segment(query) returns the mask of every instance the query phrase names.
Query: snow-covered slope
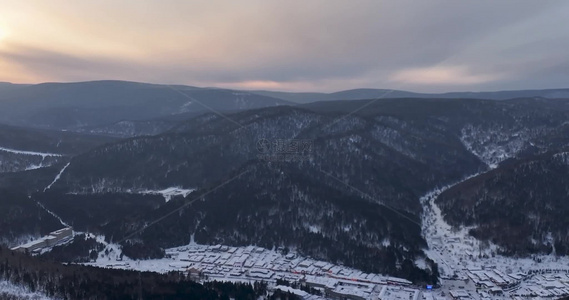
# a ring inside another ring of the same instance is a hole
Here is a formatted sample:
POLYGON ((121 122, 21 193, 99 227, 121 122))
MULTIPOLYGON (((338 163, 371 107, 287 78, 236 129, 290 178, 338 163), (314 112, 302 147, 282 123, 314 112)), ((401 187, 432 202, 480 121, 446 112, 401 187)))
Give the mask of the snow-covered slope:
POLYGON ((546 129, 539 130, 537 128, 533 130, 526 128, 506 128, 502 126, 474 126, 468 123, 461 131, 460 139, 468 150, 470 151, 491 168, 496 168, 499 163, 509 158, 515 157, 517 154, 532 145, 531 141, 539 132, 546 133, 546 129))
POLYGON ((439 195, 452 187, 482 174, 476 174, 467 177, 462 181, 431 191, 421 198, 424 209, 423 218, 423 235, 430 248, 424 252, 438 264, 441 278, 446 279, 455 278, 464 279, 468 278, 465 270, 473 270, 496 269, 507 274, 517 272, 527 273, 536 270, 559 269, 569 271, 569 257, 559 257, 554 254, 548 255, 536 255, 520 258, 505 256, 499 254, 500 247, 489 241, 480 241, 469 234, 469 230, 477 226, 452 226, 444 220, 443 213, 435 201, 439 195))

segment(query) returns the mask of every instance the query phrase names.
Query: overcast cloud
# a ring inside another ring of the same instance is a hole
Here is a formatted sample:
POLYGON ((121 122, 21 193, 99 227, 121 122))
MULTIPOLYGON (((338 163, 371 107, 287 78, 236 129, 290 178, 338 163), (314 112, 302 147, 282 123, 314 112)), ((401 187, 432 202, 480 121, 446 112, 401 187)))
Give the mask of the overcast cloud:
POLYGON ((567 87, 569 76, 569 31, 565 23, 569 12, 569 2, 555 1, 333 1, 327 0, 291 1, 20 1, 0 0, 0 81, 22 82, 73 81, 112 79, 252 89, 260 88, 297 91, 333 91, 360 87, 389 88, 428 92, 567 87))

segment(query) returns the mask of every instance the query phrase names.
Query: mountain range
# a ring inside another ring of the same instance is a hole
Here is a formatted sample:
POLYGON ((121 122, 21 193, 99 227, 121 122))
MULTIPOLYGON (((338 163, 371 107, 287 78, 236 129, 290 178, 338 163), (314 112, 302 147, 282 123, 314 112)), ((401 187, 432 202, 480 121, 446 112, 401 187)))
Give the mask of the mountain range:
POLYGON ((20 212, 4 223, 0 238, 8 243, 50 231, 59 220, 37 207, 38 202, 77 230, 103 234, 109 242, 137 241, 150 250, 183 245, 193 240, 205 244, 257 245, 269 248, 294 248, 304 255, 357 267, 367 272, 380 272, 408 278, 416 282, 437 282, 437 265, 425 255, 427 244, 421 232, 423 208, 419 198, 434 189, 480 174, 450 188, 435 199, 446 221, 455 227, 468 226, 473 237, 497 244, 504 255, 524 255, 540 253, 567 254, 566 214, 567 156, 569 145, 569 99, 550 99, 544 96, 562 95, 563 90, 510 92, 515 98, 498 101, 507 94, 488 99, 473 99, 469 97, 410 97, 355 100, 381 90, 343 91, 344 100, 292 104, 292 98, 312 95, 233 91, 187 87, 168 87, 117 82, 89 83, 18 87, 20 95, 31 88, 51 90, 39 92, 30 105, 15 105, 22 115, 52 108, 39 100, 45 92, 47 100, 65 107, 80 107, 77 111, 69 110, 71 118, 60 116, 57 123, 43 123, 41 118, 28 127, 0 126, 0 146, 6 149, 0 176, 0 191, 17 201, 0 201, 2 211, 20 212), (210 109, 180 109, 189 99, 177 91, 205 100, 210 109), (102 84, 105 88, 77 101, 64 97, 70 89, 79 95, 102 84), (114 103, 121 103, 116 116, 95 118, 114 103), (159 192, 171 188, 185 190, 187 194, 163 198, 159 192), (151 104, 128 117, 126 112, 141 103, 151 104), (158 105, 152 97, 163 97, 164 90, 172 93, 158 105), (120 101, 96 100, 121 94, 125 96, 120 101), (31 219, 30 226, 14 231, 11 224, 25 224, 31 219), (44 164, 22 158, 39 156, 44 164), (222 103, 232 103, 229 110, 209 110, 224 107, 222 103), (139 92, 146 96, 136 99, 130 97, 139 92))
POLYGON ((298 93, 263 91, 248 91, 175 85, 165 85, 120 81, 93 81, 89 82, 26 84, 0 83, 0 124, 7 124, 30 127, 87 132, 102 134, 106 133, 125 136, 127 131, 131 136, 157 133, 161 130, 169 128, 169 121, 207 112, 215 112, 221 115, 230 112, 283 105, 293 105, 321 101, 374 99, 379 98, 424 98, 447 99, 481 99, 500 100, 537 97, 546 98, 569 98, 569 89, 532 90, 487 92, 459 92, 434 94, 382 89, 358 89, 329 93, 298 93))
POLYGON ((500 100, 506 100, 516 98, 529 98, 533 97, 550 98, 569 98, 569 89, 522 90, 483 92, 459 92, 437 93, 421 93, 398 90, 386 89, 362 89, 364 88, 341 91, 332 93, 293 93, 289 92, 259 91, 253 91, 254 93, 290 101, 297 103, 307 103, 321 101, 348 100, 356 100, 382 98, 424 98, 447 99, 477 99, 500 100))
POLYGON ((219 89, 208 89, 185 86, 161 85, 116 81, 98 81, 94 82, 64 83, 46 83, 5 88, 0 90, 0 123, 43 128, 74 130, 81 129, 85 127, 107 125, 122 121, 135 121, 146 120, 174 115, 194 112, 215 111, 230 111, 288 104, 288 101, 245 92, 219 89))

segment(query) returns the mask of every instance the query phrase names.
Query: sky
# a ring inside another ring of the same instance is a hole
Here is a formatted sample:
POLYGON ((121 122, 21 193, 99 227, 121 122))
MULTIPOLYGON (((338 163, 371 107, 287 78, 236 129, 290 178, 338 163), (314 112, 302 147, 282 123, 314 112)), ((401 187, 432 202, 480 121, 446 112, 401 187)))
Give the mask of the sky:
POLYGON ((67 82, 109 79, 231 88, 329 92, 357 88, 381 88, 428 92, 558 88, 569 87, 569 27, 566 20, 569 15, 569 1, 519 1, 361 0, 346 1, 328 0, 250 0, 230 1, 122 0, 24 1, 0 0, 0 81, 19 83, 67 82))

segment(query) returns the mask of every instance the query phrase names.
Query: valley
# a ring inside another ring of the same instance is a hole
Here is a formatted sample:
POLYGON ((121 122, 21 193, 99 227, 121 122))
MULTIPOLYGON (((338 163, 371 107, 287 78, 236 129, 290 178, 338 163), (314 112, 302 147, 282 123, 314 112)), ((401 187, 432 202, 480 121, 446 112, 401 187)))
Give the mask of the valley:
MULTIPOLYGON (((44 147, 2 148, 4 153, 24 158, 59 159, 35 168, 23 168, 0 173, 0 187, 16 201, 0 203, 11 218, 2 232, 3 244, 13 247, 38 238, 62 226, 71 226, 76 232, 74 241, 41 251, 45 259, 97 267, 162 273, 197 270, 209 277, 201 283, 217 281, 240 282, 268 281, 270 290, 279 288, 308 297, 299 287, 320 286, 321 294, 386 299, 439 299, 466 292, 472 299, 506 299, 522 295, 564 296, 568 262, 562 254, 564 243, 554 231, 550 240, 535 238, 536 251, 525 253, 491 237, 473 235, 485 227, 492 214, 478 220, 478 210, 471 211, 469 194, 460 193, 464 186, 473 189, 490 176, 539 162, 543 169, 562 172, 564 165, 568 110, 567 100, 512 100, 400 99, 334 101, 296 106, 280 106, 234 112, 223 116, 209 112, 170 123, 165 131, 139 136, 129 126, 106 132, 108 138, 87 132, 72 133, 82 150, 70 143, 68 147, 78 152, 51 152, 44 150, 60 147, 47 139, 44 147), (366 111, 346 115, 369 102, 366 111), (10 227, 17 223, 30 225, 15 230, 10 227), (547 252, 548 244, 554 244, 555 253, 547 252)), ((556 188, 565 181, 552 181, 556 188)), ((18 144, 13 136, 9 143, 18 144)))
POLYGON ((365 273, 359 270, 305 257, 292 250, 282 248, 270 250, 255 246, 235 247, 224 245, 204 245, 193 242, 189 245, 166 249, 166 257, 162 259, 134 260, 122 255, 119 245, 106 243, 104 237, 96 237, 106 247, 93 262, 85 263, 85 265, 107 268, 157 272, 162 273, 173 271, 187 272, 204 281, 252 282, 262 280, 269 283, 269 289, 282 288, 282 281, 294 285, 304 284, 310 287, 316 287, 316 295, 311 296, 301 290, 287 289, 311 299, 318 299, 319 295, 341 295, 366 299, 394 300, 403 297, 413 299, 452 299, 453 295, 463 295, 460 299, 511 299, 517 297, 541 297, 547 299, 569 295, 569 258, 549 255, 536 255, 530 258, 514 258, 497 254, 498 246, 475 239, 468 232, 469 228, 454 228, 445 222, 441 211, 434 201, 442 192, 462 182, 481 175, 476 173, 455 184, 434 190, 421 197, 423 208, 423 235, 428 244, 427 256, 438 265, 440 276, 440 286, 431 291, 404 279, 377 274, 365 273))
POLYGON ((569 57, 568 2, 527 0, 479 1, 312 0, 308 1, 217 0, 201 1, 0 1, 0 300, 415 300, 569 300, 569 57))
POLYGON ((424 206, 423 227, 423 234, 429 245, 427 255, 437 263, 441 277, 441 291, 438 295, 465 292, 469 295, 464 299, 512 299, 516 297, 536 297, 553 298, 569 295, 569 258, 565 256, 547 255, 540 254, 529 257, 516 258, 502 255, 498 246, 490 242, 477 240, 468 232, 472 227, 452 227, 444 220, 441 210, 435 202, 441 193, 463 182, 483 174, 468 176, 465 180, 433 191, 420 198, 424 206))

